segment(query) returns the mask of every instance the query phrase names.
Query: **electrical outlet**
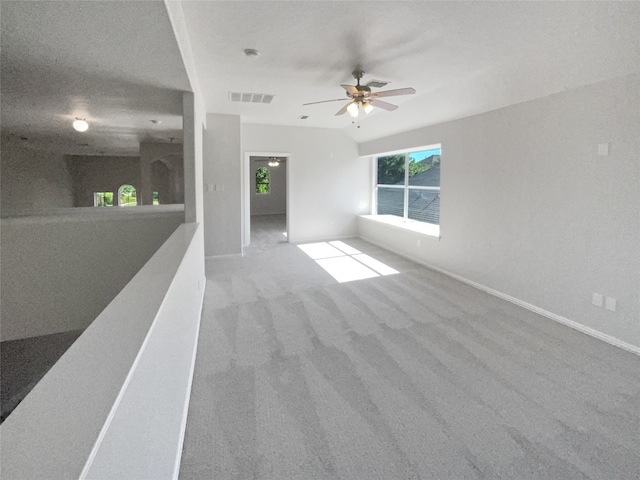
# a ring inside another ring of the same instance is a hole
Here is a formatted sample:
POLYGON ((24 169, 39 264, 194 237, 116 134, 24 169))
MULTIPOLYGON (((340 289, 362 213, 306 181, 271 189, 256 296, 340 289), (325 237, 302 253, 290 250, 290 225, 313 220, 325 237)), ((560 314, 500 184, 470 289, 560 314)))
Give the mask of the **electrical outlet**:
POLYGON ((592 304, 595 306, 602 307, 603 305, 603 294, 593 293, 592 300, 592 304))
POLYGON ((419 239, 417 239, 416 243, 417 247, 421 247, 421 240, 419 239))
POLYGON ((599 156, 605 156, 609 155, 609 143, 599 143, 598 146, 597 151, 599 156))
POLYGON ((606 296, 605 303, 605 308, 610 311, 615 312, 616 310, 616 305, 617 301, 615 298, 607 297, 606 296))

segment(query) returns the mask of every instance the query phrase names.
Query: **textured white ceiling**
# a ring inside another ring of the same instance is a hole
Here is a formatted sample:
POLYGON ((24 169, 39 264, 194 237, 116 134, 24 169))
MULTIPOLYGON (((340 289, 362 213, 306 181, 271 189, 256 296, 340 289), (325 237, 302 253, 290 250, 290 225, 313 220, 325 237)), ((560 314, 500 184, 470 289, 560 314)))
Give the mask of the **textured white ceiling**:
POLYGON ((168 141, 168 137, 182 138, 182 90, 189 90, 189 84, 163 1, 124 2, 80 1, 3 1, 1 5, 1 52, 2 134, 27 138, 25 146, 72 154, 138 154, 140 140, 168 141), (70 125, 75 117, 86 118, 91 128, 85 133, 75 132, 70 125), (159 125, 151 124, 152 119, 162 121, 159 125))
MULTIPOLYGON (((569 2, 283 1, 186 1, 181 2, 199 84, 209 112, 241 115, 243 123, 295 125, 342 129, 359 142, 502 107, 640 70, 640 2, 569 2), (393 112, 375 110, 355 126, 349 116, 334 117, 342 102, 305 106, 301 104, 344 97, 340 83, 354 84, 351 73, 356 67, 365 70, 365 82, 373 78, 391 82, 385 89, 415 87, 416 95, 387 98, 401 108, 393 112), (275 94, 272 104, 231 103, 228 98, 229 91, 275 94), (262 54, 255 59, 244 56, 244 48, 257 48, 262 54)), ((27 137, 30 145, 78 154, 136 154, 140 140, 181 138, 181 91, 191 89, 163 0, 133 1, 1 1, 2 134, 27 137), (92 125, 86 134, 75 133, 70 125, 74 117, 85 117, 92 125), (150 124, 151 118, 163 121, 161 125, 150 124)))
POLYGON ((209 2, 183 1, 182 5, 193 51, 198 79, 206 102, 207 111, 242 115, 242 122, 341 128, 355 139, 361 141, 494 109, 640 70, 640 5, 636 2, 483 2, 359 1, 209 2), (373 78, 392 82, 384 89, 415 87, 416 95, 384 99, 401 106, 393 112, 375 110, 356 127, 348 115, 335 118, 334 114, 343 104, 339 102, 307 106, 303 103, 344 97, 340 83, 354 84, 351 73, 357 66, 366 72, 365 81, 373 78), (230 103, 228 91, 276 94, 271 105, 230 103), (262 53, 258 58, 248 58, 243 53, 244 48, 256 48, 262 53), (308 120, 298 120, 299 115, 310 115, 308 120))

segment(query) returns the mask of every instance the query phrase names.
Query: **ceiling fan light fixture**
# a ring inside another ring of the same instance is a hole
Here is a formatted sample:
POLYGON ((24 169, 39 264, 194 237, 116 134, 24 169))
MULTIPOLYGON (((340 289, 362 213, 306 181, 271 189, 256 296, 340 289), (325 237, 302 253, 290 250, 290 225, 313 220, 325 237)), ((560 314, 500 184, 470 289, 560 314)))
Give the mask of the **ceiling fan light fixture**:
POLYGON ((268 166, 272 167, 276 167, 279 166, 280 163, 278 158, 276 157, 270 157, 269 159, 268 166))
POLYGON ((351 117, 355 118, 357 117, 359 112, 358 103, 354 101, 355 102, 350 103, 347 108, 347 111, 351 117))
POLYGON ((74 121, 72 125, 75 130, 79 132, 84 132, 88 130, 89 126, 88 122, 87 122, 83 119, 76 118, 74 121))
MULTIPOLYGON (((389 83, 376 80, 373 80, 364 85, 359 84, 364 72, 357 70, 352 73, 356 81, 356 85, 341 84, 341 87, 346 91, 346 95, 350 100, 339 109, 334 116, 340 116, 347 113, 354 119, 358 117, 360 106, 364 110, 365 114, 369 114, 374 107, 389 111, 397 110, 398 106, 378 99, 381 97, 388 97, 393 96, 415 94, 416 90, 411 87, 373 92, 371 91, 371 87, 382 87, 389 83)), ((303 104, 303 106, 337 101, 345 102, 344 98, 340 99, 336 99, 313 102, 303 104)))

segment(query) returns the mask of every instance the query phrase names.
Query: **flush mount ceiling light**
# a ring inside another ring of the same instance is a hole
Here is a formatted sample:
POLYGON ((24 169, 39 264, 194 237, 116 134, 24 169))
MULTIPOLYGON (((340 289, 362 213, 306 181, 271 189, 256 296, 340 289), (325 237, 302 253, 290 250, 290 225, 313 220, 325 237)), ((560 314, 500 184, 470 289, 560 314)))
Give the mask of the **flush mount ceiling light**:
POLYGON ((73 123, 72 125, 75 130, 79 132, 84 132, 88 130, 89 126, 89 124, 83 119, 76 118, 73 123))
POLYGON ((258 57, 260 54, 261 53, 257 50, 252 48, 248 48, 244 50, 244 53, 247 57, 254 58, 258 57))
POLYGON ((280 163, 278 158, 276 157, 270 157, 269 160, 268 165, 271 167, 275 167, 279 166, 280 163))

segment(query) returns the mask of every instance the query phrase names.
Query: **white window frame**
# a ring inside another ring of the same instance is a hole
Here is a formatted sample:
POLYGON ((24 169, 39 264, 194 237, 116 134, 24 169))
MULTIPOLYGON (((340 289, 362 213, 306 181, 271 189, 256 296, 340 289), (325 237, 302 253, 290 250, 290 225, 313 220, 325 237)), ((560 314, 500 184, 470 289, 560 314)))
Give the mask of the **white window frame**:
POLYGON ((414 153, 419 152, 438 149, 442 150, 441 144, 433 145, 405 151, 399 151, 382 154, 374 157, 374 206, 373 215, 378 216, 378 189, 383 188, 404 189, 403 213, 402 217, 390 214, 381 214, 384 215, 390 215, 401 219, 406 222, 417 222, 426 224, 435 225, 421 220, 409 219, 408 215, 409 203, 409 189, 419 190, 436 191, 440 194, 441 187, 409 185, 409 171, 410 155, 414 153), (403 154, 405 158, 405 172, 404 185, 391 185, 378 183, 378 162, 380 158, 391 156, 403 154))

